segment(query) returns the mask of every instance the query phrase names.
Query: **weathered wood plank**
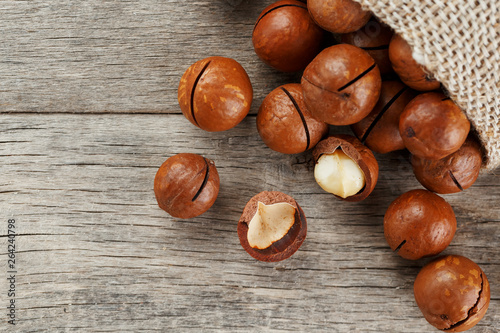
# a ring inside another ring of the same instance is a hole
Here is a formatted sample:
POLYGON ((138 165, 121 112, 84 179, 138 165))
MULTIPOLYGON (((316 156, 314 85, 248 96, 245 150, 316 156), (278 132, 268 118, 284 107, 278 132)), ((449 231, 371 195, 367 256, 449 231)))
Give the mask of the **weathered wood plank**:
POLYGON ((281 84, 297 80, 297 74, 281 74, 269 68, 258 59, 253 50, 251 35, 254 22, 263 8, 273 1, 230 1, 226 0, 180 1, 176 0, 162 1, 149 0, 105 1, 92 0, 81 4, 66 0, 50 4, 44 1, 4 1, 0 2, 0 32, 2 44, 0 51, 0 112, 108 112, 113 113, 126 112, 159 113, 180 112, 176 99, 179 80, 185 70, 195 61, 214 55, 233 57, 245 67, 255 87, 255 101, 258 106, 268 92, 281 84))
MULTIPOLYGON (((404 156, 396 153, 380 157, 381 177, 372 197, 359 204, 341 202, 322 192, 314 182, 310 153, 288 156, 270 151, 260 140, 255 128, 255 117, 249 117, 235 129, 221 133, 207 133, 193 127, 180 115, 41 115, 3 115, 0 127, 2 165, 0 169, 0 248, 2 267, 7 267, 7 218, 16 219, 17 264, 16 297, 18 330, 24 332, 84 331, 103 332, 180 331, 246 332, 251 331, 286 332, 290 331, 369 332, 428 332, 432 330, 422 317, 413 299, 412 284, 419 269, 427 260, 412 262, 401 259, 390 251, 383 237, 382 218, 386 208, 395 197, 407 190, 419 187, 404 156), (245 253, 239 244, 235 226, 248 198, 263 190, 279 190, 294 196, 308 216, 308 236, 302 248, 290 259, 275 264, 257 262, 245 253), (152 188, 155 171, 167 157, 180 152, 199 153, 215 160, 221 177, 221 192, 213 208, 203 216, 190 220, 174 220, 157 207, 152 188)), ((476 185, 464 193, 445 196, 457 213, 458 232, 447 252, 465 255, 479 263, 491 280, 492 300, 487 316, 472 332, 497 332, 500 319, 500 290, 499 215, 500 180, 496 174, 482 176, 476 185)), ((7 281, 2 271, 0 304, 5 314, 7 281)), ((12 328, 2 319, 0 331, 12 328)))

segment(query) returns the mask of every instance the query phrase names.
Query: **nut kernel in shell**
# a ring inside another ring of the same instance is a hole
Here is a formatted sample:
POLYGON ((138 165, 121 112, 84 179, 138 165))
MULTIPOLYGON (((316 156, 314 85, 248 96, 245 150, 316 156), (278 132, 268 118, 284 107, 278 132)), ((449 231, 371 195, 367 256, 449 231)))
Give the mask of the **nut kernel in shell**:
POLYGON ((265 249, 272 245, 275 242, 283 238, 288 232, 295 222, 295 207, 289 204, 284 202, 267 205, 259 201, 257 210, 254 216, 248 224, 248 232, 247 236, 249 244, 252 248, 265 249))
POLYGON ((270 262, 275 262, 285 260, 294 254, 300 247, 306 238, 307 232, 307 221, 304 212, 295 200, 288 195, 277 191, 264 191, 252 197, 246 205, 238 222, 237 231, 240 243, 245 251, 251 256, 259 261, 270 262), (273 215, 280 215, 281 211, 287 216, 292 213, 292 208, 287 213, 288 206, 281 206, 285 203, 293 208, 293 223, 290 227, 286 226, 274 234, 276 241, 271 241, 269 237, 263 246, 270 245, 262 249, 252 246, 249 241, 249 236, 252 238, 255 231, 249 230, 251 226, 255 230, 259 222, 254 220, 259 220, 262 216, 257 217, 260 203, 268 207, 264 209, 264 214, 259 215, 268 215, 264 219, 270 218, 273 215), (278 209, 279 213, 275 214, 274 209, 278 209), (279 204, 273 208, 274 204, 279 204))
POLYGON ((357 139, 353 136, 347 135, 333 135, 319 142, 313 151, 313 157, 316 164, 322 156, 326 154, 333 154, 336 150, 340 150, 352 160, 362 171, 365 185, 356 194, 344 198, 334 194, 334 196, 342 200, 353 202, 361 201, 367 198, 376 186, 379 170, 378 163, 372 152, 357 139))
POLYGON ((324 190, 345 199, 360 192, 365 185, 365 179, 364 174, 359 165, 348 156, 340 149, 336 149, 334 153, 322 155, 318 160, 314 171, 314 175, 317 182, 324 190))

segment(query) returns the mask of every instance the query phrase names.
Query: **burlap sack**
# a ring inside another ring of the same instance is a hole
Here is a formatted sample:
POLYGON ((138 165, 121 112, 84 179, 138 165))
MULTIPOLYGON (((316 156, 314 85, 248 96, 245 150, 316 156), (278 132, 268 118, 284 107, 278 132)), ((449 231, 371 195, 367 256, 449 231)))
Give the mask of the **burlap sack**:
POLYGON ((377 17, 390 26, 412 46, 415 58, 424 65, 443 85, 449 92, 451 97, 466 113, 478 133, 486 152, 485 169, 492 170, 500 165, 500 0, 354 0, 362 4, 364 9, 372 11, 377 17))

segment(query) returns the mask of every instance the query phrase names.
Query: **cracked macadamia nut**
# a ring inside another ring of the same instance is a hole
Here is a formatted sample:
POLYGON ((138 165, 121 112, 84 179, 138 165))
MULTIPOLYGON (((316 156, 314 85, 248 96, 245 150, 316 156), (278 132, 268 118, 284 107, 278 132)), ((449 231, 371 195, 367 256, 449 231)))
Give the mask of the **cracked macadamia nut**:
POLYGON ((411 162, 415 176, 420 183, 429 190, 442 194, 448 194, 462 191, 470 187, 478 178, 482 164, 482 154, 480 144, 473 137, 469 136, 468 138, 459 150, 439 160, 430 160, 412 155, 411 162))
POLYGON ((381 94, 377 104, 370 114, 361 121, 351 125, 351 128, 360 141, 373 151, 383 154, 393 151, 406 149, 399 131, 399 124, 400 116, 406 106, 415 96, 416 92, 405 85, 398 81, 384 81, 382 84, 381 94))
POLYGON ((316 163, 314 171, 315 180, 322 189, 332 194, 341 199, 348 201, 360 201, 365 199, 373 190, 376 184, 378 177, 378 164, 372 152, 358 140, 355 137, 347 135, 338 135, 336 136, 331 136, 326 139, 319 142, 313 152, 313 156, 316 163))
POLYGON ((335 33, 346 33, 355 31, 359 29, 367 23, 371 16, 371 13, 362 9, 360 4, 351 0, 309 0, 307 6, 312 17, 317 24, 326 30, 335 33))
POLYGON ((283 193, 274 191, 257 193, 246 205, 239 221, 237 230, 241 245, 252 257, 260 261, 273 262, 280 261, 288 258, 296 252, 302 244, 306 237, 307 231, 307 223, 304 213, 296 201, 291 197, 283 193))
POLYGON ((475 326, 484 316, 488 308, 490 300, 490 286, 486 275, 476 263, 466 257, 455 255, 448 255, 436 259, 424 266, 417 276, 414 285, 414 294, 416 302, 426 320, 435 327, 446 332, 463 332, 475 326))
POLYGON ((387 241, 392 250, 405 259, 416 260, 425 257, 437 255, 445 249, 451 242, 455 234, 457 225, 455 215, 451 206, 441 197, 429 191, 417 189, 404 193, 391 203, 384 217, 384 234, 387 241))
POLYGON ((253 91, 249 77, 243 67, 233 59, 221 57, 210 57, 199 61, 188 68, 181 79, 178 90, 178 101, 185 117, 194 125, 204 130, 212 132, 223 131, 233 128, 245 118, 250 109, 253 97, 253 91))
POLYGON ((313 117, 332 125, 349 125, 359 121, 369 114, 378 101, 381 87, 381 79, 379 70, 374 60, 369 54, 357 47, 346 44, 338 44, 324 50, 308 65, 303 74, 301 82, 305 102, 313 117))
POLYGON ((399 35, 395 34, 392 39, 389 46, 389 56, 393 69, 404 83, 413 89, 420 91, 428 91, 435 90, 440 88, 440 82, 432 78, 424 71, 424 67, 415 61, 410 45, 399 35))
POLYGON ((218 195, 220 182, 218 173, 213 161, 196 154, 182 153, 173 156, 167 159, 158 170, 154 180, 154 191, 159 207, 174 217, 186 219, 198 216, 207 211, 214 203, 218 195))
POLYGON ((329 128, 326 123, 319 121, 312 117, 303 100, 302 88, 300 84, 286 84, 272 91, 264 100, 260 108, 256 119, 258 132, 265 144, 270 148, 276 151, 287 154, 295 154, 303 152, 312 148, 328 133, 329 128))
POLYGON ((462 111, 452 100, 441 93, 431 92, 418 95, 407 105, 400 117, 399 130, 404 143, 406 147, 413 155, 432 160, 436 160, 441 159, 455 152, 463 145, 470 131, 470 122, 462 111))
POLYGON ((393 33, 392 29, 388 26, 374 19, 372 19, 363 27, 357 31, 341 35, 341 39, 342 43, 350 44, 358 47, 366 51, 376 62, 382 75, 386 74, 393 73, 393 69, 389 57, 389 46, 393 33))
POLYGON ((314 57, 320 52, 324 31, 314 23, 307 10, 307 5, 299 1, 291 0, 282 0, 268 6, 260 15, 255 25, 252 36, 253 45, 256 53, 266 64, 280 71, 287 72, 302 71, 314 57))

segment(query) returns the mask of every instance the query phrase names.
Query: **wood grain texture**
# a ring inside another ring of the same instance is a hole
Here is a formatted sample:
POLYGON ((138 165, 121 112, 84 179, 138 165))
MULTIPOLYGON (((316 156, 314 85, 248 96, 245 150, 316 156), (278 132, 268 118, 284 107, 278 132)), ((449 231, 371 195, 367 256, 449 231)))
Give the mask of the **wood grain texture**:
POLYGON ((254 85, 261 88, 255 90, 255 101, 258 105, 268 92, 283 83, 300 80, 296 74, 282 74, 269 68, 258 59, 253 50, 251 38, 254 23, 262 9, 273 1, 209 0, 200 1, 156 0, 97 1, 76 2, 67 0, 50 3, 43 1, 10 1, 0 0, 0 39, 2 43, 0 50, 0 112, 65 112, 118 113, 122 112, 157 113, 180 113, 176 93, 180 78, 185 70, 195 61, 214 55, 230 57, 240 62, 247 71, 254 85))
MULTIPOLYGON (((311 153, 287 156, 271 151, 261 141, 255 128, 255 116, 247 117, 242 124, 225 133, 207 133, 194 127, 182 115, 2 115, 0 125, 2 165, 0 169, 0 260, 5 268, 7 243, 6 232, 7 219, 15 218, 17 227, 17 332, 163 332, 167 331, 248 332, 327 331, 332 332, 428 332, 433 330, 423 318, 414 301, 412 287, 414 278, 426 260, 406 261, 390 251, 383 236, 382 219, 388 204, 404 191, 420 187, 413 177, 405 156, 399 153, 379 156, 381 175, 378 185, 370 197, 361 203, 340 202, 324 192, 313 182, 311 153), (288 260, 278 263, 255 262, 240 246, 236 232, 236 225, 243 208, 250 197, 262 190, 279 190, 294 196, 304 210, 308 220, 308 236, 300 250, 288 260), (157 207, 153 192, 153 180, 157 169, 166 158, 180 152, 200 153, 216 162, 221 178, 221 191, 214 207, 205 214, 191 220, 175 220, 157 207)), ((491 283, 492 302, 486 316, 472 332, 497 332, 500 319, 500 256, 498 248, 500 182, 496 174, 483 175, 474 186, 463 193, 444 196, 454 208, 458 222, 457 235, 445 253, 461 254, 473 259, 483 268, 491 283)), ((7 282, 2 271, 0 306, 5 313, 7 282)), ((3 316, 0 331, 11 329, 3 316)))
MULTIPOLYGON (((432 332, 414 302, 412 287, 417 272, 429 260, 406 261, 391 252, 383 236, 382 219, 388 204, 403 192, 420 186, 413 177, 406 155, 398 153, 378 156, 381 170, 379 182, 372 195, 360 204, 342 202, 323 192, 314 182, 311 153, 287 156, 271 151, 260 141, 255 126, 255 113, 266 94, 279 85, 299 80, 297 74, 281 74, 267 67, 254 54, 250 37, 255 19, 263 8, 274 1, 211 0, 193 1, 59 1, 53 2, 0 0, 0 155, 3 161, 0 170, 0 283, 1 331, 36 332, 291 332, 432 332), (215 54, 235 58, 246 68, 254 86, 255 97, 250 116, 231 131, 209 134, 191 125, 181 114, 177 102, 177 85, 185 69, 195 61, 215 54), (245 203, 262 190, 279 190, 294 196, 308 217, 308 236, 300 250, 287 261, 272 264, 254 261, 240 246, 235 228, 245 203), (158 167, 168 157, 181 152, 199 153, 215 161, 221 178, 221 190, 215 205, 205 215, 189 220, 172 219, 156 205, 152 183, 158 167), (16 219, 16 302, 18 326, 7 325, 7 219, 16 219)), ((500 181, 497 174, 484 174, 476 184, 464 193, 445 196, 455 209, 458 221, 458 231, 446 253, 462 254, 477 262, 487 274, 492 287, 492 301, 486 316, 472 332, 497 332, 500 319, 500 261, 498 232, 500 221, 500 181)))

